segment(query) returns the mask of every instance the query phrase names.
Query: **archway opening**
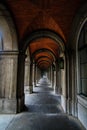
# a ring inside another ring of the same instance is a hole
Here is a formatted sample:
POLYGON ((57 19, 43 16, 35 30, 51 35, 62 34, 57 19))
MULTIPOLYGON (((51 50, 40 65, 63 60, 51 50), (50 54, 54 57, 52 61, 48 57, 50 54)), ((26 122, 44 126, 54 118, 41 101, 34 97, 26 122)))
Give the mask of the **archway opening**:
POLYGON ((50 31, 43 31, 45 30, 41 31, 41 29, 39 33, 37 30, 37 34, 35 30, 35 34, 33 33, 32 37, 28 37, 28 38, 29 39, 25 40, 25 44, 23 50, 22 48, 21 52, 25 50, 24 48, 27 48, 29 50, 30 56, 30 68, 29 81, 30 79, 29 84, 29 89, 28 87, 29 91, 27 92, 31 93, 33 92, 33 88, 38 85, 37 84, 38 82, 41 77, 47 78, 50 83, 50 87, 52 87, 57 94, 60 89, 61 92, 61 88, 58 88, 58 84, 57 84, 60 80, 59 73, 60 73, 58 68, 59 66, 59 62, 61 62, 61 60, 59 60, 65 58, 63 56, 64 52, 64 43, 60 37, 56 34, 52 32, 50 34, 50 31), (63 57, 64 58, 61 58, 59 57, 63 57), (52 34, 52 38, 51 36, 52 34), (46 42, 43 42, 44 41, 46 42))
POLYGON ((16 113, 17 111, 17 97, 16 99, 17 91, 17 68, 18 52, 17 36, 15 28, 13 21, 9 12, 4 5, 0 4, 0 113, 16 113))

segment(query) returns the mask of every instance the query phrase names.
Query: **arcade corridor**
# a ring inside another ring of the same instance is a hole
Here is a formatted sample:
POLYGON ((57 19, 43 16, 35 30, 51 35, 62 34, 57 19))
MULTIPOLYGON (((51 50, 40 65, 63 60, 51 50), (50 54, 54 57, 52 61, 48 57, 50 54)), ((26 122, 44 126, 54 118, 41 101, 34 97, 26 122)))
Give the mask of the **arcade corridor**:
MULTIPOLYGON (((42 78, 44 79, 41 79, 37 87, 34 88, 34 91, 32 95, 30 95, 27 91, 28 89, 26 90, 25 95, 25 104, 26 108, 24 113, 23 111, 21 114, 14 115, 12 119, 12 117, 10 117, 10 121, 7 119, 7 126, 1 126, 2 124, 0 124, 0 128, 1 128, 0 130, 4 130, 3 128, 5 128, 5 130, 81 130, 85 130, 82 126, 80 122, 75 118, 64 113, 62 108, 60 104, 61 100, 59 95, 54 94, 53 90, 54 89, 50 88, 50 84, 48 82, 46 78, 42 78)), ((3 120, 3 125, 4 125, 4 121, 3 120)), ((2 122, 1 118, 0 119, 2 122)), ((6 118, 8 117, 4 117, 6 118)))
POLYGON ((81 130, 84 129, 78 126, 82 124, 85 129, 87 130, 87 0, 0 0, 0 129, 3 130, 29 130, 61 130, 69 129, 76 130, 81 130))

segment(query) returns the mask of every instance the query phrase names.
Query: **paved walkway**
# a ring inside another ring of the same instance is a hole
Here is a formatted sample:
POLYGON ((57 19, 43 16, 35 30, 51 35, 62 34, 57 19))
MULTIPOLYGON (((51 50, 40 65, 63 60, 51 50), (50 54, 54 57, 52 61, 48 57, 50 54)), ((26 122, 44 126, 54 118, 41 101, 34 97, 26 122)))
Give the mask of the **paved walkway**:
MULTIPOLYGON (((25 112, 16 115, 12 115, 12 116, 8 122, 8 124, 3 128, 5 129, 0 129, 1 130, 84 130, 82 126, 79 121, 74 118, 71 116, 69 116, 64 113, 62 108, 60 104, 61 99, 59 95, 55 95, 52 89, 53 88, 50 88, 48 83, 46 79, 45 78, 40 80, 40 84, 38 84, 38 86, 34 88, 34 93, 32 94, 28 94, 28 90, 26 93, 25 102, 26 108, 25 112)), ((0 124, 1 127, 1 125, 3 126, 5 122, 4 122, 0 124)))

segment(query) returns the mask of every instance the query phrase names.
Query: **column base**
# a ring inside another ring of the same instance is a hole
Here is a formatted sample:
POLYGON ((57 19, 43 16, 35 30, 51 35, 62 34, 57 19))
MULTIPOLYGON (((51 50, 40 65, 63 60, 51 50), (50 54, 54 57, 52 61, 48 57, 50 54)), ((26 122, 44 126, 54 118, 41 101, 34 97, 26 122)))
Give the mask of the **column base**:
POLYGON ((24 110, 24 106, 25 96, 23 96, 17 99, 17 113, 19 113, 23 111, 24 110))
POLYGON ((36 87, 36 82, 33 82, 33 88, 36 87))
POLYGON ((57 94, 58 94, 58 87, 56 86, 54 86, 54 93, 57 94))
POLYGON ((72 115, 72 101, 69 97, 67 100, 67 113, 70 115, 72 115))
POLYGON ((29 94, 33 93, 33 86, 29 86, 29 94))
POLYGON ((0 113, 5 114, 5 113, 8 114, 13 114, 17 113, 17 100, 15 99, 9 99, 3 98, 1 99, 0 100, 0 113))
POLYGON ((67 100, 65 96, 63 95, 61 95, 61 104, 65 113, 67 112, 66 108, 67 102, 67 100))

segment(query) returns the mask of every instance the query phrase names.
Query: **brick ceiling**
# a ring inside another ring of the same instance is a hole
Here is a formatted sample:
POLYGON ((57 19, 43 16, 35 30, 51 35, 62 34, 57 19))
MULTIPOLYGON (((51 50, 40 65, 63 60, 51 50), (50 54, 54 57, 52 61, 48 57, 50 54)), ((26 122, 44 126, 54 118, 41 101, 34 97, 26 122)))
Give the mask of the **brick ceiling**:
MULTIPOLYGON (((23 37, 27 34, 29 34, 34 31, 40 29, 49 29, 59 34, 66 44, 69 37, 72 25, 73 19, 76 13, 80 7, 86 0, 6 0, 6 2, 12 13, 14 18, 15 23, 17 28, 17 32, 19 37, 18 36, 19 43, 23 37)), ((53 51, 52 52, 58 57, 58 51, 59 47, 58 46, 53 40, 47 38, 43 38, 38 40, 33 41, 33 42, 29 47, 31 56, 36 50, 43 48, 46 48, 53 51)), ((43 61, 40 66, 40 69, 42 65, 42 68, 48 68, 45 66, 49 66, 49 63, 42 60, 43 61)), ((41 58, 41 56, 43 54, 39 54, 41 58)), ((51 56, 50 56, 51 58, 53 57, 51 56)), ((36 57, 35 61, 37 59, 36 57)))

